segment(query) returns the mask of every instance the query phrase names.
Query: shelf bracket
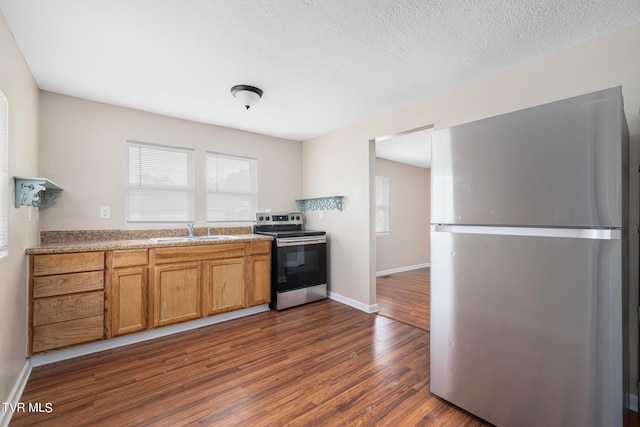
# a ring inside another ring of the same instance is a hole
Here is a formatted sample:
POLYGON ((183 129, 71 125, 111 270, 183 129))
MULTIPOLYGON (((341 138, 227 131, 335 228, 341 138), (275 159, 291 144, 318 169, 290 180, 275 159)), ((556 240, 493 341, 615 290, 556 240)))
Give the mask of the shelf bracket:
POLYGON ((15 207, 18 208, 22 206, 33 206, 42 209, 49 207, 55 204, 55 200, 60 196, 63 189, 51 181, 45 178, 38 178, 14 176, 16 188, 15 191, 15 207))

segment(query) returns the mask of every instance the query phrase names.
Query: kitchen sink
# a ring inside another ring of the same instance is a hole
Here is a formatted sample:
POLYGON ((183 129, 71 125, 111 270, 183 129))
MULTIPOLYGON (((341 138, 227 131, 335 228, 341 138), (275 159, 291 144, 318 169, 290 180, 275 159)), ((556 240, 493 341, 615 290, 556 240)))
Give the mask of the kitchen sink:
POLYGON ((150 240, 156 243, 184 242, 189 241, 205 241, 209 240, 213 241, 222 240, 229 240, 237 238, 236 236, 222 235, 210 235, 206 236, 184 237, 170 237, 150 238, 150 240))
POLYGON ((188 241, 192 239, 188 237, 163 237, 159 238, 150 238, 150 240, 156 243, 177 242, 179 242, 188 241))
POLYGON ((206 236, 199 236, 192 238, 195 240, 228 240, 238 238, 234 236, 224 235, 208 235, 206 236))

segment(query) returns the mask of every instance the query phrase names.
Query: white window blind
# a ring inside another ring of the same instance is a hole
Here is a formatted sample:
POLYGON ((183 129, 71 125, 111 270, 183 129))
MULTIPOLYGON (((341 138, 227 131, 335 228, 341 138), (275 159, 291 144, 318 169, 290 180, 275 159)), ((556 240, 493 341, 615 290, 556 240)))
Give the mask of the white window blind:
POLYGON ((207 222, 245 222, 252 221, 257 205, 257 163, 255 159, 208 152, 206 168, 207 184, 207 222))
POLYGON ((8 223, 9 187, 10 183, 8 171, 8 98, 2 89, 0 89, 0 257, 5 256, 8 251, 8 223))
POLYGON ((156 224, 186 223, 194 221, 194 150, 127 141, 126 146, 127 163, 125 204, 127 225, 133 227, 137 225, 156 224))
POLYGON ((389 178, 382 176, 376 176, 376 233, 389 233, 389 178))

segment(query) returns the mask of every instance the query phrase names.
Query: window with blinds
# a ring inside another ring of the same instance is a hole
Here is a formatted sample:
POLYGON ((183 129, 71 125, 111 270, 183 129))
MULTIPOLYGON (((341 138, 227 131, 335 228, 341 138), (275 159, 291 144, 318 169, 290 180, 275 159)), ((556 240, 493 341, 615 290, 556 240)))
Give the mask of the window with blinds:
POLYGON ((389 178, 382 176, 376 176, 376 233, 384 234, 389 232, 389 178))
POLYGON ((8 252, 8 214, 10 181, 8 171, 8 98, 2 89, 0 89, 0 257, 6 256, 8 252))
POLYGON ((137 226, 195 222, 194 208, 195 204, 194 195, 194 153, 192 149, 178 148, 136 142, 127 141, 126 146, 127 165, 125 198, 126 220, 127 226, 133 228, 137 226))
POLYGON ((211 152, 207 152, 206 172, 207 180, 207 210, 206 217, 208 222, 248 222, 253 221, 253 216, 256 210, 257 202, 257 160, 250 158, 240 157, 211 152))

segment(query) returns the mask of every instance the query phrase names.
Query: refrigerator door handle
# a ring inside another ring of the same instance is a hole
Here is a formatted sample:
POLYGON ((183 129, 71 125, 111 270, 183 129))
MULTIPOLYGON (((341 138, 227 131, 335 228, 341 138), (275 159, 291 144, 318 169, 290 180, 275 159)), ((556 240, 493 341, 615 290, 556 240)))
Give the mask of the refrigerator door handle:
POLYGON ((467 225, 432 224, 431 231, 452 233, 473 234, 516 236, 541 237, 555 237, 606 240, 620 240, 622 236, 621 229, 601 229, 579 228, 561 228, 515 227, 477 226, 467 225))

